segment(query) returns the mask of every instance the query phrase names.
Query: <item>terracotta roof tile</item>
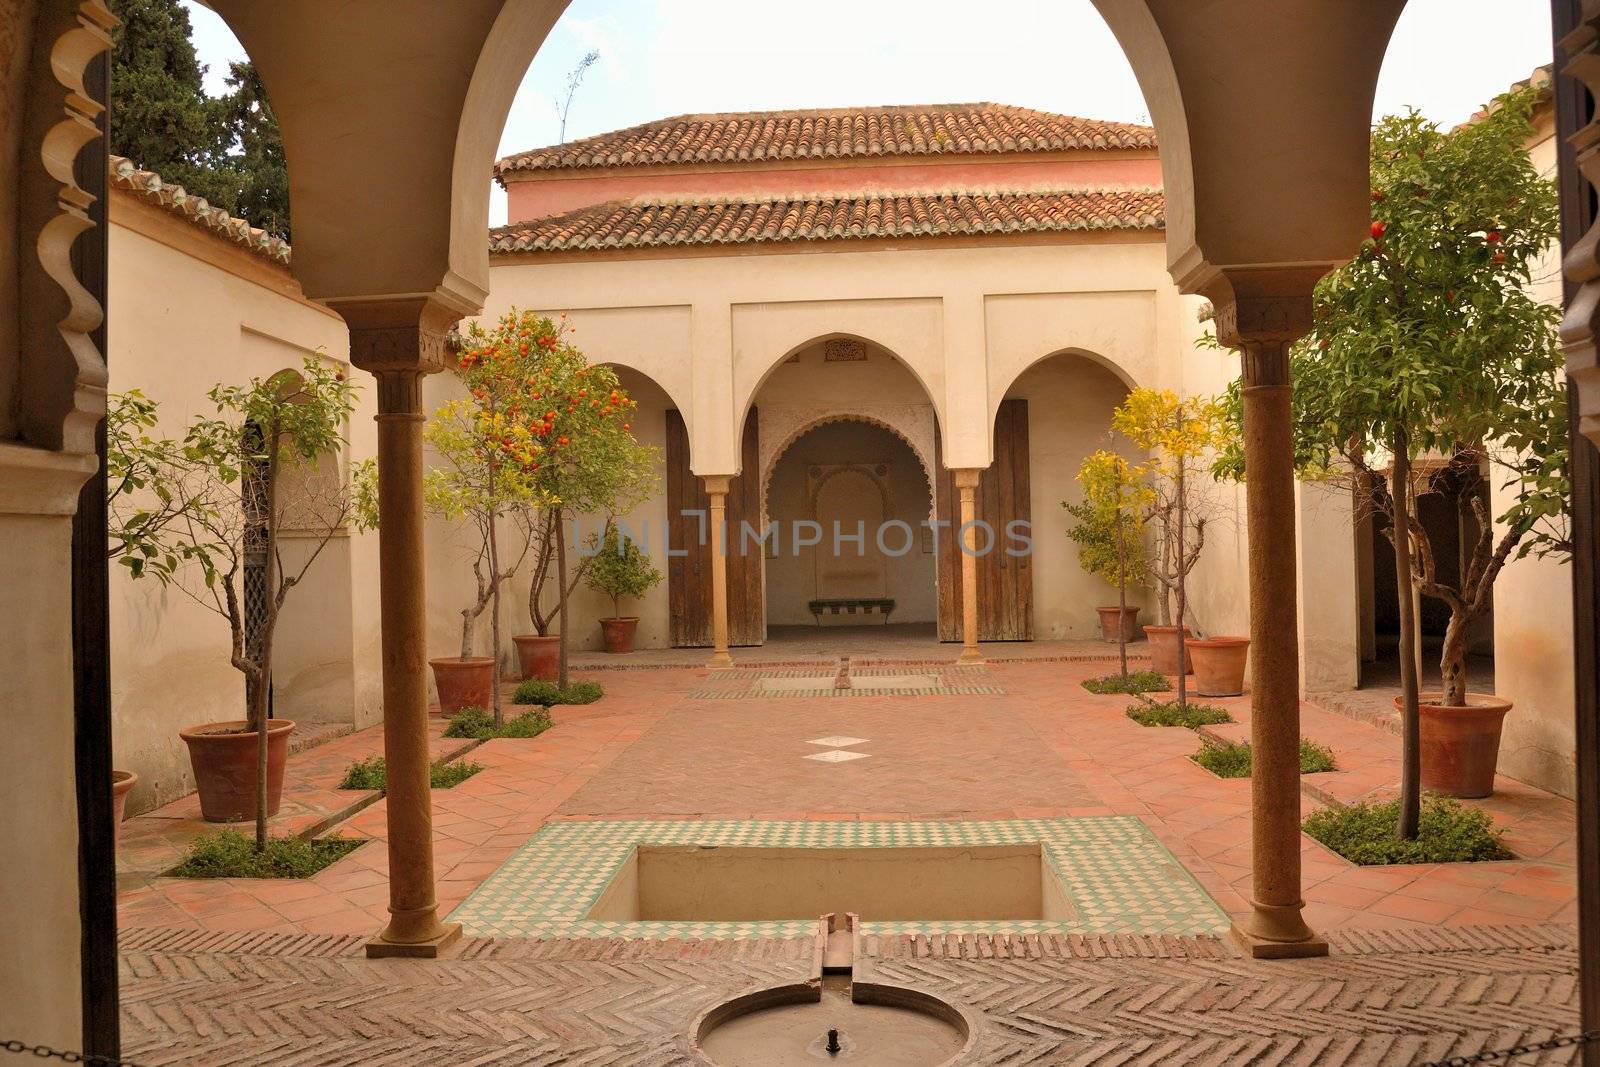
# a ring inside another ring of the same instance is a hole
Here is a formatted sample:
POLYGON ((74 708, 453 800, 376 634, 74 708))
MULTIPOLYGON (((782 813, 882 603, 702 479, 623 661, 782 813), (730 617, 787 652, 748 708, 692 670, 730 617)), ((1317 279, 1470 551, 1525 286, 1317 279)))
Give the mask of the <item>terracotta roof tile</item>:
POLYGON ((1074 117, 991 103, 682 115, 555 146, 514 154, 496 162, 497 177, 516 171, 863 157, 967 155, 1097 149, 1151 148, 1156 144, 1154 131, 1146 126, 1074 117))
POLYGON ((290 245, 282 239, 229 214, 221 208, 211 206, 205 199, 189 195, 182 186, 166 181, 154 172, 139 169, 127 158, 111 154, 109 158, 109 178, 112 186, 132 193, 147 202, 167 210, 190 223, 244 247, 253 253, 285 266, 290 261, 290 245))
POLYGON ((1045 191, 960 191, 848 196, 805 196, 747 199, 670 200, 644 199, 597 204, 561 215, 491 229, 491 253, 558 252, 927 236, 990 235, 1099 230, 1161 230, 1164 226, 1162 193, 1142 188, 1045 191))

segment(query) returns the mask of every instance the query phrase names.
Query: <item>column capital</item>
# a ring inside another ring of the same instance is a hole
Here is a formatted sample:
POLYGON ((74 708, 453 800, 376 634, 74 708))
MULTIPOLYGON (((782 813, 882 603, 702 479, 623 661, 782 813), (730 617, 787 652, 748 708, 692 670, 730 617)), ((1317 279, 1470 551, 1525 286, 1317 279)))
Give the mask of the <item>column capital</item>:
POLYGON ((960 490, 974 490, 978 487, 982 472, 982 468, 952 468, 952 473, 955 487, 960 490))
POLYGON ((1311 329, 1313 321, 1313 290, 1325 271, 1322 266, 1267 268, 1223 268, 1202 287, 1202 293, 1213 302, 1216 336, 1221 345, 1242 351, 1241 377, 1246 387, 1284 387, 1289 385, 1289 347, 1311 329))
POLYGON ((446 369, 450 360, 449 332, 460 319, 475 310, 435 294, 359 298, 342 298, 328 301, 329 306, 345 319, 350 333, 350 358, 352 365, 380 376, 388 372, 435 373, 446 369))
POLYGON ((708 494, 715 496, 726 496, 729 491, 730 484, 735 475, 701 475, 700 477, 705 490, 708 494))

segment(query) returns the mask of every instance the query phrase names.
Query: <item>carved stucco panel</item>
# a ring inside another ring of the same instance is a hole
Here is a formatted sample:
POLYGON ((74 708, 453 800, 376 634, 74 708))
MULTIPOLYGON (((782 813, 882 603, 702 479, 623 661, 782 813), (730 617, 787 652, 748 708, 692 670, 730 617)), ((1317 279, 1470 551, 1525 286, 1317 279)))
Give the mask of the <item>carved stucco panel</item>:
POLYGON ((757 408, 759 447, 758 451, 763 523, 768 512, 767 499, 775 464, 796 440, 811 429, 833 422, 856 421, 878 426, 902 439, 919 459, 928 488, 930 502, 934 500, 935 440, 935 417, 933 407, 927 404, 870 404, 848 407, 797 407, 761 406, 757 408))

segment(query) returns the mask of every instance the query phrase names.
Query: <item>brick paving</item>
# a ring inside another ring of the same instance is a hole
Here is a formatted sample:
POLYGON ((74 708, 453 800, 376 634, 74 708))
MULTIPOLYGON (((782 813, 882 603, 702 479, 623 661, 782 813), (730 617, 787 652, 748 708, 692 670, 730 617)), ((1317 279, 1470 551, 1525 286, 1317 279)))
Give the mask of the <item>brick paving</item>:
MULTIPOLYGON (((1242 959, 1228 941, 1214 938, 1052 937, 866 938, 856 974, 881 982, 916 986, 963 1009, 976 1028, 968 1064, 1315 1064, 1408 1065, 1540 1040, 1576 1028, 1576 962, 1570 926, 1530 926, 1335 935, 1332 958, 1283 964, 1242 959)), ((690 1019, 733 995, 809 976, 813 941, 465 941, 452 959, 366 962, 359 937, 145 931, 127 937, 123 955, 125 1055, 145 1065, 316 1064, 675 1065, 692 1063, 685 1038, 690 1019)), ((1522 1059, 1535 1064, 1573 1063, 1573 1049, 1522 1059)))
MULTIPOLYGON (((1128 697, 1090 695, 1077 684, 1108 665, 1066 660, 993 663, 998 695, 692 700, 709 673, 678 668, 596 672, 608 694, 592 706, 556 709, 557 726, 537 739, 489 741, 471 755, 486 771, 433 799, 440 907, 451 911, 546 824, 623 818, 861 820, 1134 817, 1143 822, 1228 914, 1244 912, 1250 884, 1249 782, 1218 780, 1187 758, 1202 742, 1191 730, 1139 727, 1124 716, 1128 697), (865 740, 849 747, 872 758, 824 764, 802 756, 833 749, 805 744, 833 734, 865 740)), ((1270 965, 1226 958, 1201 965, 1188 954, 1166 961, 1163 982, 1144 965, 1086 972, 1080 959, 997 959, 992 943, 944 977, 932 963, 917 963, 919 984, 968 984, 954 993, 994 1024, 991 1062, 1415 1063, 1469 1049, 1500 1046, 1573 1026, 1574 814, 1571 803, 1508 780, 1484 806, 1506 830, 1517 859, 1495 863, 1358 868, 1302 838, 1308 920, 1334 943, 1335 961, 1270 965), (1265 1011, 1274 996, 1304 1008, 1265 1011)), ((682 1062, 676 1036, 701 1006, 773 975, 770 953, 751 971, 741 954, 761 941, 716 950, 685 942, 472 942, 452 959, 429 964, 359 959, 359 943, 385 922, 387 851, 378 839, 305 882, 147 880, 123 893, 130 1046, 148 1063, 682 1062), (285 956, 272 945, 320 946, 338 957, 336 969, 308 950, 285 956), (631 973, 614 960, 643 953, 631 973)), ((1344 770, 1307 779, 1306 807, 1386 794, 1398 778, 1398 740, 1380 728, 1307 704, 1304 734, 1332 747, 1344 770)), ((339 835, 383 838, 385 805, 381 797, 337 827, 339 835)), ((911 966, 915 945, 880 951, 882 968, 911 966)), ((1240 721, 1217 734, 1243 736, 1249 698, 1222 701, 1240 721)), ((332 744, 376 745, 374 730, 332 744)), ((306 753, 290 766, 313 783, 306 753)), ((1571 1062, 1556 1053, 1529 1062, 1571 1062)))

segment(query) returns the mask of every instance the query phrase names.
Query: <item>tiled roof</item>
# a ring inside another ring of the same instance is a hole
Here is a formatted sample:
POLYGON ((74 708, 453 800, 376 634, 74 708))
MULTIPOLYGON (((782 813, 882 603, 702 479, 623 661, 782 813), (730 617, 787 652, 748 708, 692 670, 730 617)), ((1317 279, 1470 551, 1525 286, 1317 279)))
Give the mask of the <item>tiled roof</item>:
MULTIPOLYGON (((1553 64, 1545 64, 1535 68, 1529 76, 1514 83, 1504 92, 1515 93, 1532 88, 1535 93, 1536 106, 1551 103, 1554 95, 1554 71, 1553 64)), ((1473 113, 1463 125, 1469 125, 1481 121, 1500 105, 1497 98, 1481 109, 1473 113)))
POLYGON ((189 195, 182 186, 163 180, 159 174, 137 168, 128 158, 112 155, 109 159, 109 178, 112 186, 132 193, 147 202, 164 209, 192 224, 243 247, 255 254, 282 265, 288 265, 290 258, 290 246, 286 241, 231 215, 222 209, 211 205, 203 198, 189 195))
POLYGON ((682 115, 563 144, 511 155, 496 163, 496 176, 517 171, 721 162, 731 163, 809 159, 988 154, 1095 149, 1151 148, 1156 144, 1154 130, 1145 126, 1081 118, 991 103, 682 115))
POLYGON ((491 229, 491 253, 558 252, 876 238, 1008 234, 1103 230, 1161 230, 1164 226, 1162 193, 1149 189, 1081 189, 1057 191, 991 192, 952 191, 854 196, 804 196, 754 199, 646 200, 616 201, 590 206, 562 215, 491 229))

